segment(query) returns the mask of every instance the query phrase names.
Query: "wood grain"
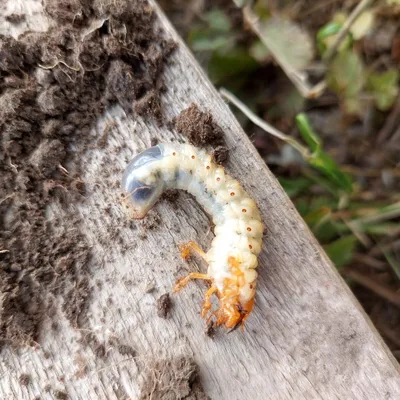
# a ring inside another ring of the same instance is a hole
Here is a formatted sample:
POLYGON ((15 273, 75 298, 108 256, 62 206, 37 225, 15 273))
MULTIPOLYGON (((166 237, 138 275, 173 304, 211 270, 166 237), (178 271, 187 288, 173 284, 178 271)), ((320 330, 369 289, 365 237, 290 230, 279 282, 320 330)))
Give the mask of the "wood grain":
MULTIPOLYGON (((180 44, 165 74, 168 89, 163 99, 167 119, 171 119, 193 102, 210 111, 223 129, 231 151, 227 171, 238 179, 258 203, 266 226, 265 238, 258 271, 260 275, 255 309, 249 320, 244 333, 239 330, 227 335, 221 330, 213 341, 204 334, 204 323, 198 315, 205 287, 200 283, 194 283, 174 298, 171 316, 168 320, 157 317, 156 299, 162 294, 170 291, 175 279, 190 270, 204 270, 207 266, 195 261, 188 263, 180 259, 177 248, 179 243, 192 239, 207 250, 212 238, 208 218, 193 198, 182 193, 175 206, 165 201, 155 206, 162 222, 143 239, 141 224, 126 224, 119 202, 118 184, 123 169, 132 156, 150 145, 151 138, 167 141, 182 139, 178 134, 148 121, 127 117, 119 106, 109 110, 98 124, 98 133, 110 120, 116 123, 106 149, 92 150, 87 153, 87 170, 83 177, 88 191, 86 202, 75 207, 85 222, 85 234, 96 255, 92 263, 93 283, 99 281, 103 284, 95 289, 90 309, 90 330, 102 341, 114 337, 138 350, 136 358, 121 355, 110 345, 108 359, 97 358, 91 348, 82 346, 79 340, 90 332, 75 330, 59 311, 60 329, 56 332, 46 328, 38 348, 19 351, 5 350, 0 358, 0 399, 52 399, 53 395, 45 390, 47 385, 66 391, 71 399, 104 399, 139 398, 141 379, 151 357, 175 357, 179 355, 192 355, 199 366, 202 383, 206 393, 213 399, 400 399, 400 383, 399 366, 354 297, 304 223, 292 204, 206 76, 160 10, 155 6, 162 25, 169 36, 180 44), (17 379, 23 373, 30 374, 32 383, 22 387, 17 379), (144 289, 152 281, 156 289, 149 293, 144 289), (111 233, 118 228, 121 242, 111 233), (82 363, 87 367, 84 374, 79 373, 82 363), (107 214, 103 211, 109 207, 111 212, 107 214)), ((3 6, 0 26, 5 15, 15 11, 27 14, 26 25, 40 30, 40 1, 10 1, 3 6)), ((2 29, 16 36, 15 27, 5 22, 2 29)), ((53 205, 53 213, 63 213, 53 205)))

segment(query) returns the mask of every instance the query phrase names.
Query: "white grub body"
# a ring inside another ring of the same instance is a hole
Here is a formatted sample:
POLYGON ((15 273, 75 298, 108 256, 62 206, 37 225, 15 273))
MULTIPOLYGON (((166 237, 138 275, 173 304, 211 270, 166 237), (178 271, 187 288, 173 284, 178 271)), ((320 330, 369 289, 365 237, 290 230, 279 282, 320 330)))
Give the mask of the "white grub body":
MULTIPOLYGON (((153 148, 160 152, 151 162, 144 163, 134 168, 134 179, 151 188, 157 188, 157 199, 165 189, 183 189, 192 194, 212 218, 215 225, 215 237, 209 250, 206 254, 206 260, 208 264, 208 274, 221 295, 226 287, 226 280, 239 279, 232 274, 232 264, 229 260, 234 259, 242 277, 242 281, 238 287, 238 296, 240 304, 245 304, 253 299, 255 293, 257 273, 255 269, 258 263, 257 257, 261 250, 263 227, 257 206, 242 187, 239 182, 226 174, 224 168, 214 162, 211 155, 188 144, 169 144, 161 144, 153 148)), ((128 167, 123 178, 122 185, 127 195, 134 190, 130 179, 133 168, 128 167)), ((135 209, 135 204, 130 204, 134 217, 143 217, 147 211, 135 209)))

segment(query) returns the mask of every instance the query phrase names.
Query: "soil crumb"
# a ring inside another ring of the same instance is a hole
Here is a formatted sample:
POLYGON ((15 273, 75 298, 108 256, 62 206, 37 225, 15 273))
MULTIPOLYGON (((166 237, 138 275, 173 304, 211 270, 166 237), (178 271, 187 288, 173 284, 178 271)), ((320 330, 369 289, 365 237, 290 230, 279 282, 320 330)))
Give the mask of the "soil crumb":
POLYGON ((169 316, 172 305, 171 299, 169 294, 167 293, 162 295, 157 299, 157 315, 161 318, 167 319, 169 316))
POLYGON ((150 141, 150 144, 152 147, 155 146, 159 143, 159 139, 156 137, 152 137, 150 141))
POLYGON ((179 197, 180 193, 181 192, 177 189, 169 189, 164 192, 161 197, 161 200, 164 200, 173 203, 175 203, 179 197))
MULTIPOLYGON (((45 32, 26 32, 17 39, 0 35, 0 198, 0 290, 2 294, 0 312, 0 350, 5 343, 17 347, 39 343, 44 318, 55 318, 55 299, 61 299, 64 313, 74 327, 82 327, 87 323, 86 312, 91 296, 89 264, 92 256, 89 244, 81 231, 83 223, 75 210, 74 203, 85 202, 85 183, 81 178, 85 169, 86 151, 95 145, 105 147, 111 133, 108 128, 97 136, 90 134, 97 120, 108 106, 119 103, 127 113, 139 113, 147 118, 163 122, 160 95, 165 89, 161 72, 176 44, 162 38, 162 32, 154 26, 156 16, 146 0, 112 1, 44 0, 44 8, 47 16, 58 24, 45 32)), ((18 23, 22 17, 9 15, 8 21, 18 23)))
POLYGON ((129 345, 123 344, 119 344, 118 347, 118 352, 122 355, 127 355, 133 357, 135 357, 137 354, 136 350, 131 346, 129 345))
POLYGON ((58 400, 67 400, 68 398, 68 394, 64 391, 60 390, 56 390, 52 393, 54 394, 54 398, 58 400))
POLYGON ((25 19, 25 15, 23 14, 13 13, 5 17, 5 20, 13 24, 17 24, 24 21, 25 19))
POLYGON ((182 111, 178 116, 174 118, 173 123, 176 130, 187 137, 190 143, 199 147, 203 147, 206 145, 218 145, 223 143, 223 131, 214 120, 211 113, 201 111, 197 105, 193 103, 186 109, 182 111))
POLYGON ((31 382, 31 376, 27 374, 21 374, 19 378, 19 383, 23 386, 28 386, 31 382))
POLYGON ((223 146, 218 146, 213 150, 212 154, 214 161, 218 164, 222 164, 227 161, 227 160, 229 156, 229 151, 227 147, 223 146))
POLYGON ((214 339, 216 335, 216 328, 214 323, 211 322, 207 324, 205 329, 205 333, 209 338, 214 339))
POLYGON ((192 400, 207 400, 211 399, 205 393, 200 382, 198 372, 198 368, 193 359, 188 357, 181 357, 169 360, 158 360, 150 362, 147 367, 141 388, 141 400, 145 400, 149 399, 156 400, 175 400, 179 399, 192 400))

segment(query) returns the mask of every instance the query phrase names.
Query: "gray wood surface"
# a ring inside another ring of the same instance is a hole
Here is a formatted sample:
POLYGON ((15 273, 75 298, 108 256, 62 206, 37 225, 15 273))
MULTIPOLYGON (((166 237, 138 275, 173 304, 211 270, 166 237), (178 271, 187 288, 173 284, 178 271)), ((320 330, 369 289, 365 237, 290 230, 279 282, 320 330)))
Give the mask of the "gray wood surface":
MULTIPOLYGON (((163 202, 155 206, 162 222, 142 240, 140 226, 119 225, 124 244, 113 239, 109 232, 117 223, 115 216, 122 216, 116 184, 124 167, 133 155, 149 146, 152 136, 164 141, 178 139, 179 135, 142 119, 127 118, 119 107, 109 110, 98 125, 98 132, 109 120, 116 123, 106 149, 87 152, 87 171, 84 177, 88 191, 87 201, 75 209, 85 220, 85 233, 96 255, 92 265, 93 282, 100 280, 103 286, 95 290, 90 309, 91 330, 101 340, 116 337, 120 342, 132 345, 137 351, 137 358, 121 355, 110 346, 110 355, 105 361, 95 356, 92 349, 81 345, 78 340, 90 332, 74 330, 59 311, 60 331, 45 330, 39 347, 14 352, 8 348, 0 357, 0 399, 51 399, 53 395, 45 390, 46 385, 66 391, 71 399, 103 399, 138 398, 141 379, 151 357, 193 356, 199 366, 201 379, 205 392, 214 399, 400 399, 399 366, 354 297, 304 223, 292 204, 204 73, 162 13, 157 9, 167 34, 181 44, 165 74, 168 90, 163 98, 167 117, 172 118, 194 101, 203 109, 209 109, 224 131, 231 151, 227 171, 238 179, 258 203, 266 226, 265 238, 258 271, 260 275, 255 310, 249 319, 244 334, 239 330, 227 335, 222 330, 213 341, 204 334, 204 323, 198 315, 205 287, 202 283, 193 283, 173 299, 174 305, 169 320, 157 317, 155 302, 160 295, 170 291, 175 279, 190 270, 205 270, 205 265, 195 261, 188 263, 180 259, 177 248, 179 244, 192 238, 207 250, 213 236, 207 217, 197 203, 187 195, 181 195, 175 207, 169 203, 163 202), (17 381, 21 373, 31 374, 32 383, 25 388, 17 381), (151 282, 156 289, 148 294, 145 286, 151 282), (86 374, 78 374, 83 362, 87 368, 86 374), (111 204, 111 215, 106 215, 103 210, 111 204)), ((26 28, 39 29, 47 22, 42 18, 40 2, 33 0, 11 0, 2 4, 0 24, 2 30, 15 35, 26 28), (20 11, 30 15, 22 25, 16 27, 3 21, 4 15, 20 11)), ((52 212, 62 212, 53 205, 52 212)))

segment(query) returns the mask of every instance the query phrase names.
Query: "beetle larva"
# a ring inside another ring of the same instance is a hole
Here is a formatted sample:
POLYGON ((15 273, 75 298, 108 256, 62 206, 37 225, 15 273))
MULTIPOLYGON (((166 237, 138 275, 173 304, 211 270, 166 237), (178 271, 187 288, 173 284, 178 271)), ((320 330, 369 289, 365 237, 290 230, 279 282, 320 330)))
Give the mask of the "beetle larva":
POLYGON ((216 293, 220 304, 219 309, 211 314, 216 316, 216 325, 223 325, 227 328, 234 328, 247 319, 253 308, 257 275, 256 268, 258 263, 257 257, 261 250, 263 230, 260 214, 255 203, 237 181, 225 173, 224 169, 213 161, 211 155, 188 144, 160 144, 144 151, 136 156, 126 168, 122 181, 122 187, 125 193, 124 204, 132 218, 143 218, 154 205, 165 189, 182 189, 190 192, 211 216, 215 225, 215 235, 210 250, 206 253, 195 243, 191 241, 181 246, 182 257, 187 258, 192 251, 201 256, 208 264, 207 274, 191 273, 177 282, 174 291, 178 291, 193 279, 202 279, 211 283, 211 287, 207 290, 201 314, 204 318, 209 314, 211 307, 211 296, 216 293))

